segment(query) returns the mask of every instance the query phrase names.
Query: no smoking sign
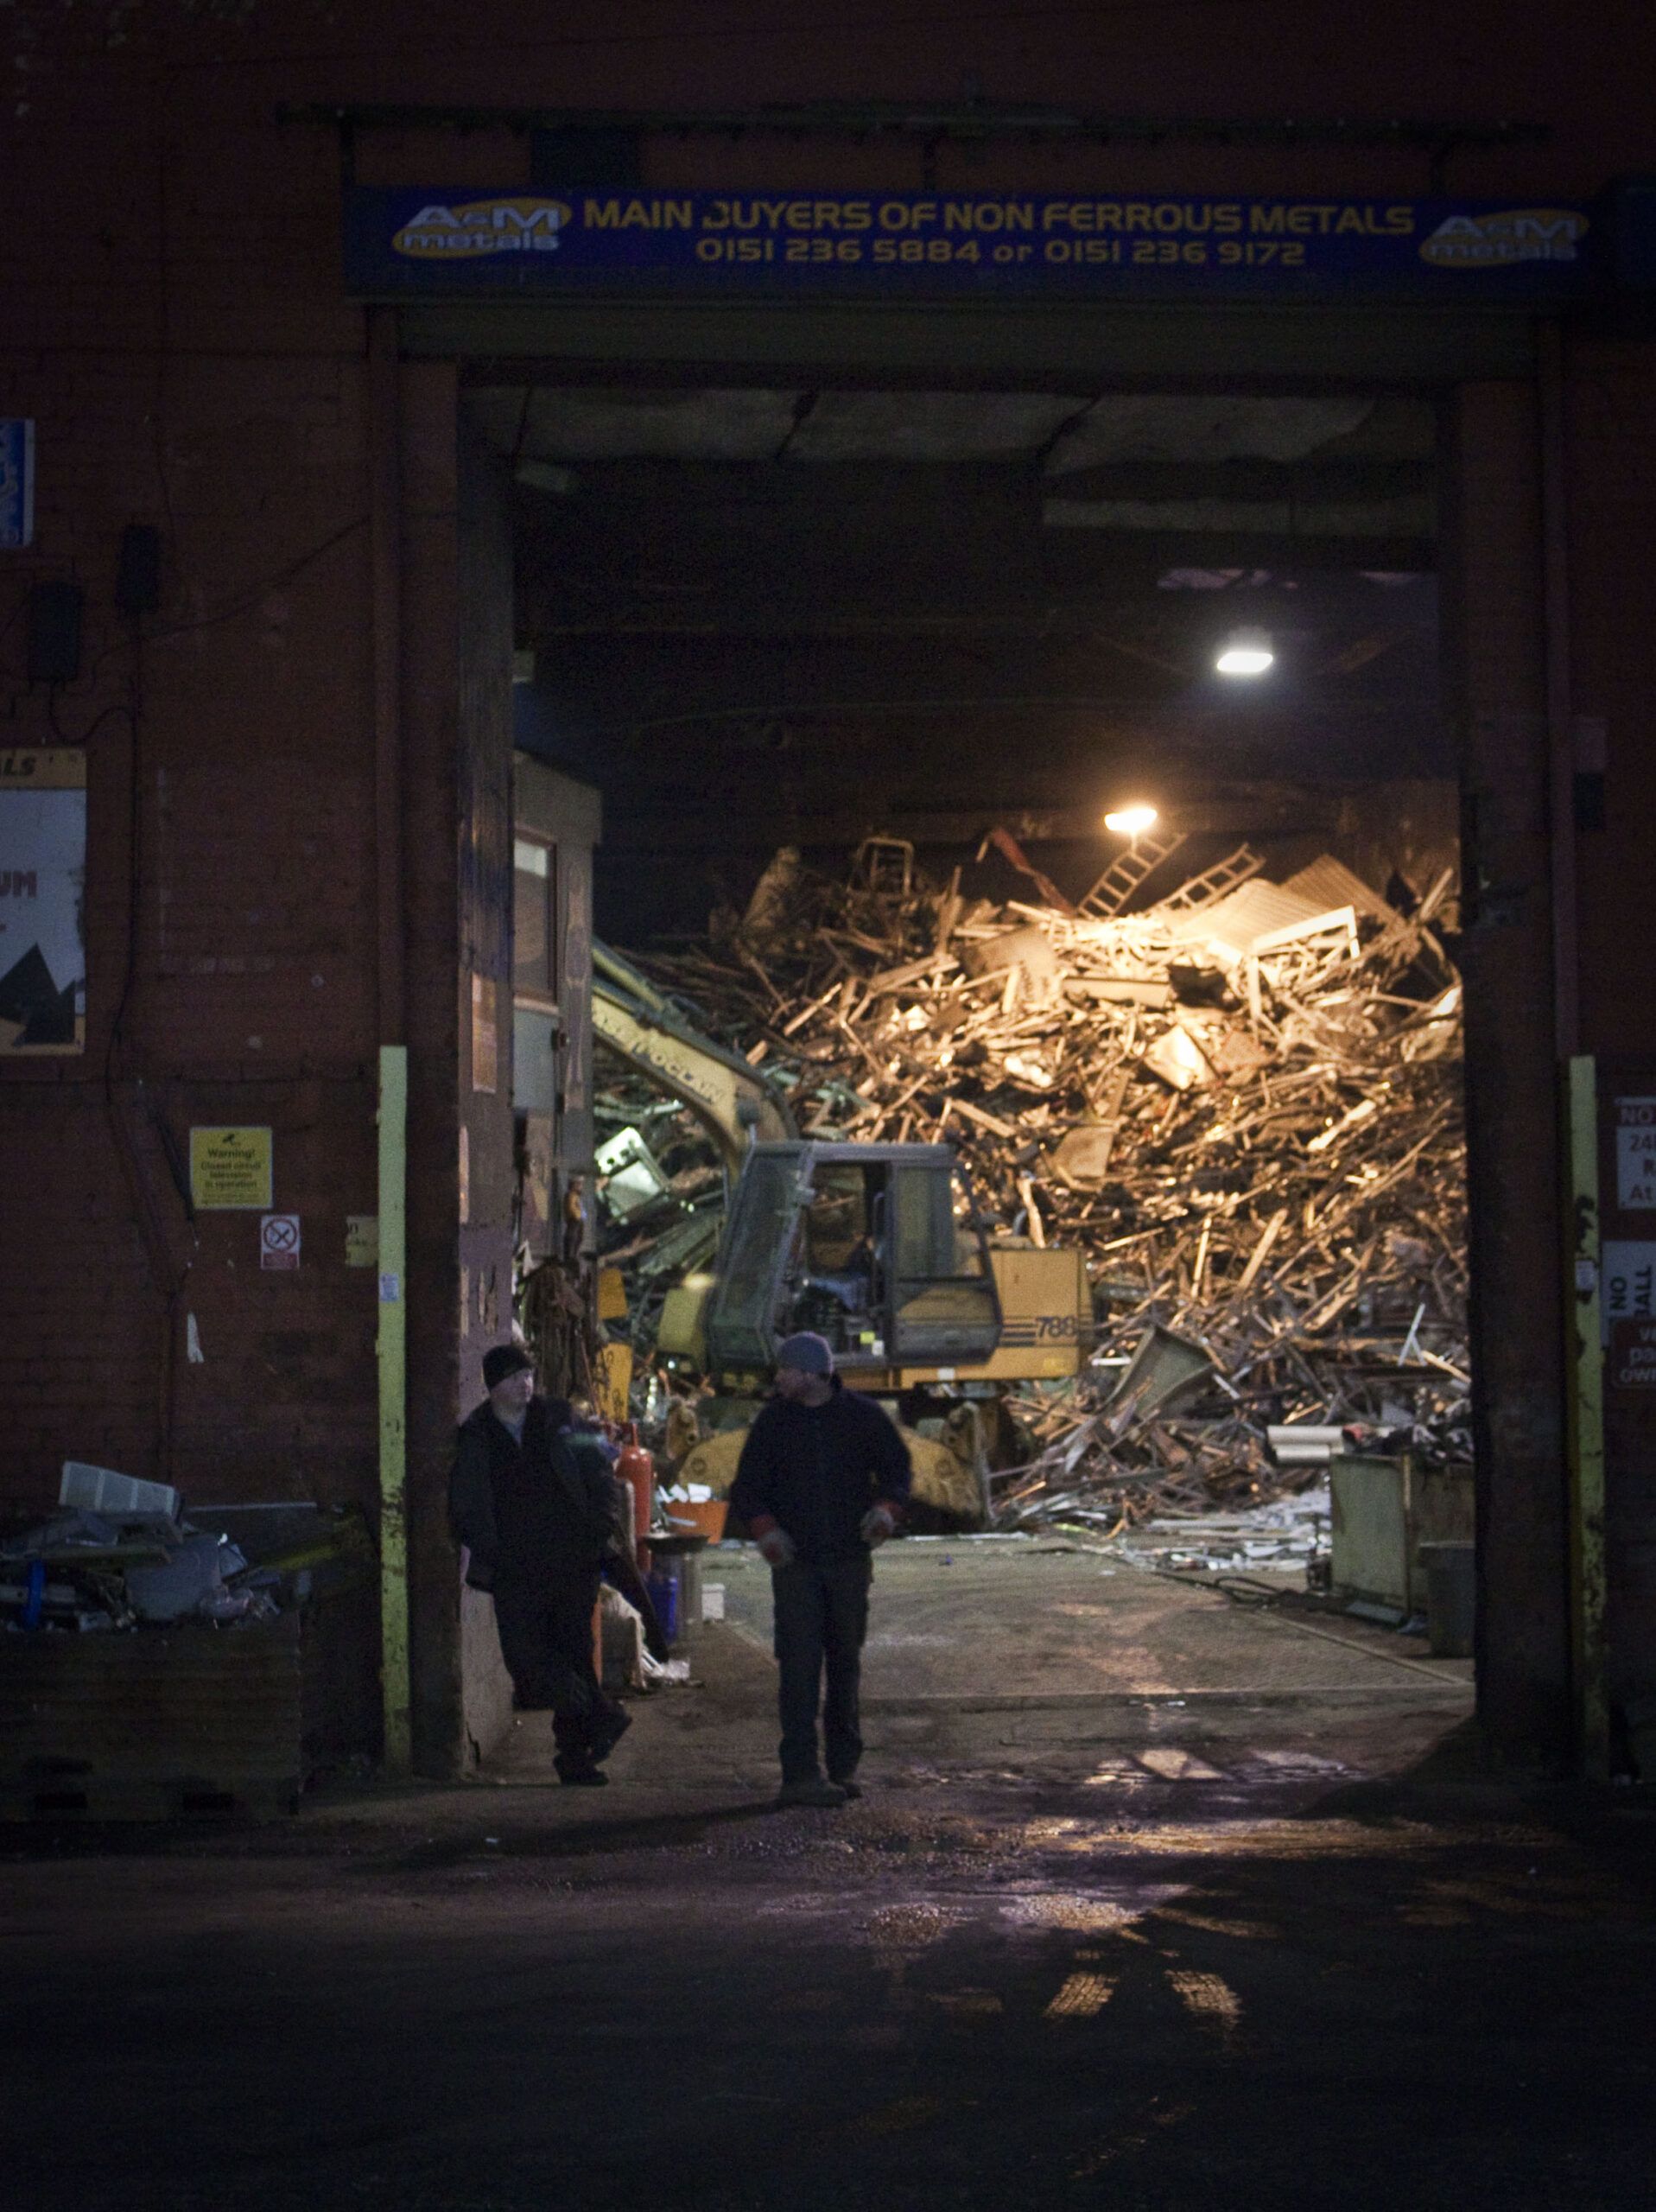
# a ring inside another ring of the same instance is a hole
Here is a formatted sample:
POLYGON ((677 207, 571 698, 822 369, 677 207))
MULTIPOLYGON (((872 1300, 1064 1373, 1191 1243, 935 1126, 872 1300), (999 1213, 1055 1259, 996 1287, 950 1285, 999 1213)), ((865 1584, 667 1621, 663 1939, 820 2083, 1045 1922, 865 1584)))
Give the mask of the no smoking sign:
POLYGON ((300 1264, 301 1245, 301 1217, 289 1214, 264 1214, 260 1218, 260 1268, 282 1271, 297 1269, 300 1264))

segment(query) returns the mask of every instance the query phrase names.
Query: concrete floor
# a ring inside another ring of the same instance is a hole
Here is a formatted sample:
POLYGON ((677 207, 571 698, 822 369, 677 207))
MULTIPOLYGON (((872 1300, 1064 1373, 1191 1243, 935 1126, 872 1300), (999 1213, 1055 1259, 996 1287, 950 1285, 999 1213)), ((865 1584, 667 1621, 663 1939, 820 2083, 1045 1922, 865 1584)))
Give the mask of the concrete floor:
POLYGON ((3 2149, 10 2202, 104 2209, 394 2208, 399 2212, 758 2212, 1024 2204, 1249 2212, 1252 2208, 1617 2208, 1651 2202, 1655 1806, 1563 1794, 1478 1767, 1464 1666, 1427 1659, 1416 1641, 1325 1616, 1253 1612, 1091 1554, 1056 1548, 902 1544, 881 1555, 868 1657, 867 1796, 841 1812, 777 1814, 765 1580, 749 1554, 717 1554, 730 1619, 692 1646, 695 1684, 644 1700, 601 1793, 551 1784, 544 1719, 528 1715, 480 1785, 331 1793, 287 1827, 3 1836, 3 2149))

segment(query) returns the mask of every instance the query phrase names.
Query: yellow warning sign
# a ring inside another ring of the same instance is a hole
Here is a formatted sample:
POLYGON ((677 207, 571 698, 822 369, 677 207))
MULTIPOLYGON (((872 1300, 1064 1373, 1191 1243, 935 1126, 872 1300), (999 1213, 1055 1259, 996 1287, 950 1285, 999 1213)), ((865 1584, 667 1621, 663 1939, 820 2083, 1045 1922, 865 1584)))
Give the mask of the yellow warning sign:
POLYGON ((269 1127, 192 1127, 190 1133, 190 1179, 193 1202, 198 1210, 246 1210, 270 1211, 273 1205, 273 1134, 269 1127))
POLYGON ((378 1216, 351 1215, 346 1217, 346 1266, 352 1268, 377 1268, 379 1248, 378 1216))

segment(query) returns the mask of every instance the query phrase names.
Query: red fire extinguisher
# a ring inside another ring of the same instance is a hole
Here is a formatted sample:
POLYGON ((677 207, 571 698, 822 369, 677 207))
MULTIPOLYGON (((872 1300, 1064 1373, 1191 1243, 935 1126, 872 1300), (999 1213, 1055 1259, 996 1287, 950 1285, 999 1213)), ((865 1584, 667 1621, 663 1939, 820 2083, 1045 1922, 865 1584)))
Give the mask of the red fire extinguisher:
POLYGON ((635 1553, 641 1573, 649 1573, 649 1555, 645 1541, 653 1519, 654 1497, 654 1468, 650 1453, 638 1441, 636 1424, 629 1422, 625 1428, 623 1445, 616 1465, 617 1474, 629 1485, 633 1497, 632 1529, 635 1553))

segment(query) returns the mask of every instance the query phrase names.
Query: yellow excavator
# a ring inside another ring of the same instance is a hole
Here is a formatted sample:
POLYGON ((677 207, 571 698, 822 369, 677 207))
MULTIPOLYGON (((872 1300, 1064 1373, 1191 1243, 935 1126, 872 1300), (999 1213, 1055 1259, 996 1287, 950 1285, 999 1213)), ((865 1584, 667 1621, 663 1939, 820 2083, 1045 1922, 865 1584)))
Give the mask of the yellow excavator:
POLYGON ((808 1328, 828 1338, 846 1385, 884 1397, 940 1404, 940 1436, 904 1431, 916 1464, 916 1495, 955 1520, 980 1520, 987 1510, 987 1415, 1009 1382, 1059 1380, 1076 1373, 1091 1333, 1091 1297, 1081 1253, 990 1239, 961 1163, 949 1146, 822 1141, 799 1135, 785 1096, 746 1061, 701 1035, 664 995, 608 947, 594 948, 594 1033, 637 1071, 682 1100, 710 1131, 733 1176, 725 1228, 714 1265, 669 1291, 656 1341, 668 1362, 711 1379, 721 1413, 736 1422, 698 1445, 679 1468, 681 1479, 726 1491, 746 1427, 740 1413, 759 1400, 782 1337, 808 1328))
POLYGON ((671 1001, 631 964, 605 944, 594 941, 592 1003, 594 1035, 631 1069, 681 1101, 706 1128, 733 1177, 739 1175, 751 1141, 795 1138, 798 1134, 785 1095, 740 1056, 708 1039, 690 1025, 671 1001))

